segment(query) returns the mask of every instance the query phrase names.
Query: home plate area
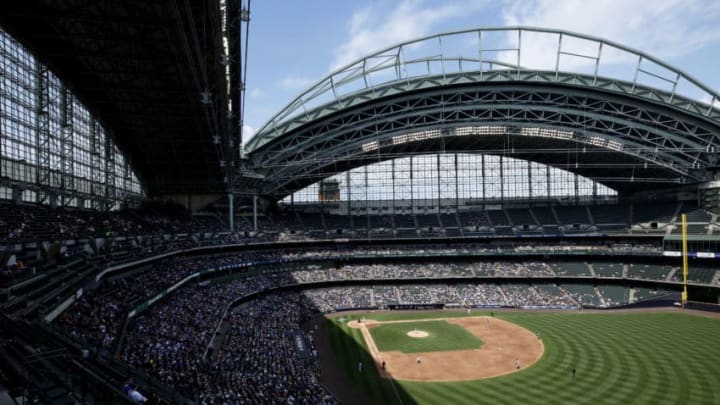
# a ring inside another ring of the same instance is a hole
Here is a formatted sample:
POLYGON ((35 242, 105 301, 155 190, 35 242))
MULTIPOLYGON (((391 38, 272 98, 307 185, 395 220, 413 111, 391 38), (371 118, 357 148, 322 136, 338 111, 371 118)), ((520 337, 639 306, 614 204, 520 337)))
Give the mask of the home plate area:
POLYGON ((378 322, 370 319, 354 320, 347 323, 349 327, 361 329, 363 337, 381 375, 386 378, 414 381, 462 381, 483 379, 518 371, 529 366, 541 358, 544 350, 543 342, 532 332, 515 324, 494 317, 481 316, 476 317, 428 319, 378 322))

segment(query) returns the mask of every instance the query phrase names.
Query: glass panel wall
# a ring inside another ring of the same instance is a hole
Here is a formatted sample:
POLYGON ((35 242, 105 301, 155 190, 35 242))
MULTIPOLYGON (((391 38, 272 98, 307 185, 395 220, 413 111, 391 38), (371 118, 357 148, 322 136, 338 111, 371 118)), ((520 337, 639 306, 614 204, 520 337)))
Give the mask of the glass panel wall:
MULTIPOLYGON (((322 202, 367 202, 366 204, 355 204, 358 208, 367 205, 419 210, 452 208, 477 203, 499 203, 522 200, 551 201, 578 201, 607 200, 617 196, 616 191, 604 185, 571 172, 537 163, 504 156, 458 153, 418 155, 380 162, 350 170, 325 179, 322 183, 340 188, 335 201, 324 198, 322 202)), ((316 203, 321 201, 320 181, 283 199, 280 203, 289 204, 316 203)))
MULTIPOLYGON (((56 203, 64 205, 90 207, 93 201, 103 201, 110 207, 116 207, 129 196, 142 196, 142 187, 136 176, 104 127, 66 87, 56 75, 40 64, 38 60, 8 34, 0 29, 0 177, 11 180, 15 187, 21 188, 22 201, 50 203, 52 198, 56 203)), ((10 194, 6 191, 1 196, 6 197, 10 194)))

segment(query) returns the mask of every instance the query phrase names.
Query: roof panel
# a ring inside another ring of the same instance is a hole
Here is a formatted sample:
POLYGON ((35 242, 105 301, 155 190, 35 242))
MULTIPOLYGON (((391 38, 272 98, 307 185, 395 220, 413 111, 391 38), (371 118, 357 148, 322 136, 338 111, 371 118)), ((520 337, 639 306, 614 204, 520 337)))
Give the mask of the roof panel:
MULTIPOLYGON (((179 191, 178 184, 185 191, 221 191, 223 187, 218 153, 212 142, 214 117, 208 115, 207 107, 201 103, 195 66, 206 62, 208 66, 220 65, 207 61, 218 56, 210 46, 198 60, 188 60, 187 41, 193 41, 192 30, 181 28, 219 18, 214 2, 171 2, 159 0, 142 1, 122 0, 113 1, 26 0, 0 3, 0 25, 29 49, 64 81, 106 128, 152 195, 179 191)), ((213 81, 215 73, 211 68, 208 72, 208 80, 213 81)))

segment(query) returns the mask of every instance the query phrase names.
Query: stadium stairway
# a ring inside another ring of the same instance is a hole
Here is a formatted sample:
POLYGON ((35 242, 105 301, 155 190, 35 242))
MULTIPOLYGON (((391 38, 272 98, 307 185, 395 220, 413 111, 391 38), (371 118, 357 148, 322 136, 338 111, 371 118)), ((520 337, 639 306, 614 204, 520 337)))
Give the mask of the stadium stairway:
POLYGON ((502 211, 506 218, 510 227, 512 227, 516 224, 514 224, 512 219, 507 209, 503 209, 502 211))
POLYGON ((560 218, 557 213, 554 206, 551 206, 550 209, 555 220, 556 224, 562 224, 564 223, 560 221, 560 218))
POLYGON ((14 313, 32 305, 37 300, 46 294, 58 285, 69 279, 73 276, 72 272, 68 271, 68 267, 62 266, 58 267, 33 279, 23 283, 23 287, 15 289, 17 295, 11 297, 3 306, 4 313, 14 313))
POLYGON ((528 209, 529 213, 530 216, 537 226, 541 227, 542 225, 535 214, 533 209, 528 209))
POLYGON ((595 220, 592 214, 589 206, 585 206, 585 209, 590 222, 591 227, 596 225, 595 220))
MULTIPOLYGON (((672 224, 677 224, 680 217, 680 216, 683 204, 681 201, 680 203, 678 203, 677 207, 670 222, 672 224)), ((675 227, 669 226, 666 231, 665 233, 666 235, 670 235, 675 227)))
POLYGON ((7 313, 11 313, 28 318, 32 317, 38 314, 42 315, 43 310, 55 305, 70 294, 74 294, 76 290, 85 279, 98 270, 95 265, 87 263, 83 258, 77 258, 66 265, 61 265, 49 273, 42 286, 35 288, 7 303, 4 308, 7 313))
POLYGON ((499 292, 499 294, 504 298, 502 298, 506 306, 510 302, 504 292, 502 288, 496 287, 499 292))
POLYGON ((0 253, 0 268, 4 268, 7 264, 9 260, 12 255, 12 249, 13 251, 14 244, 8 244, 4 246, 2 246, 2 253, 0 253))
POLYGON ((605 300, 605 299, 602 294, 598 288, 599 287, 594 287, 594 291, 597 296, 603 307, 607 307, 608 305, 605 300))
POLYGON ((72 397, 72 393, 68 391, 56 377, 47 360, 56 354, 50 352, 44 353, 33 353, 31 348, 25 346, 12 339, 0 347, 0 357, 4 364, 4 368, 8 374, 13 374, 15 379, 22 382, 20 386, 24 386, 26 391, 22 393, 16 393, 12 396, 20 394, 21 398, 25 397, 36 398, 43 403, 58 405, 66 405, 75 404, 77 400, 72 397))
POLYGON ((132 403, 120 389, 121 383, 127 376, 117 375, 117 379, 102 378, 100 373, 92 371, 92 367, 75 345, 67 346, 52 335, 38 326, 3 317, 0 321, 0 329, 14 331, 11 339, 0 339, 0 366, 5 374, 11 374, 18 383, 17 387, 24 387, 24 392, 14 393, 24 399, 35 398, 42 404, 63 405, 82 403, 127 404, 132 403))

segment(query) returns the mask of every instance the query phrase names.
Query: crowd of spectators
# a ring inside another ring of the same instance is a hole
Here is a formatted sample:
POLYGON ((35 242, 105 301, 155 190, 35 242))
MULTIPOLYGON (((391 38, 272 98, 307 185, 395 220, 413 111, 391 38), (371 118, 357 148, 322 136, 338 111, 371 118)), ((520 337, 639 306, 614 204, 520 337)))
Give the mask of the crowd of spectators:
MULTIPOLYGON (((101 350, 110 351, 128 312, 140 304, 194 273, 204 270, 256 261, 271 261, 278 258, 277 252, 271 251, 266 253, 257 252, 209 257, 177 257, 160 260, 148 269, 124 277, 111 279, 101 285, 98 289, 87 291, 61 314, 56 323, 63 331, 83 343, 88 344, 101 350)), ((242 279, 239 283, 251 292, 256 280, 262 279, 262 283, 278 286, 293 283, 292 274, 286 271, 242 279), (278 281, 280 277, 284 278, 284 282, 278 281)))
POLYGON ((399 298, 399 303, 407 305, 437 304, 441 304, 439 295, 444 295, 448 288, 446 285, 406 285, 397 287, 397 294, 399 298))
POLYGON ((492 305, 507 305, 507 302, 500 289, 495 284, 481 284, 479 285, 466 283, 456 285, 458 297, 461 303, 474 303, 477 305, 487 306, 492 305))
MULTIPOLYGON (((602 290, 552 284, 490 284, 470 280, 463 282, 450 280, 425 284, 373 285, 372 279, 411 279, 466 275, 471 276, 474 263, 360 265, 337 268, 322 268, 316 264, 255 272, 215 285, 190 281, 130 321, 124 343, 120 348, 121 358, 134 368, 143 372, 187 397, 202 403, 335 403, 316 381, 319 374, 311 333, 302 331, 300 324, 316 314, 362 308, 386 308, 402 306, 438 305, 448 307, 528 307, 573 308, 592 303, 618 303, 601 297, 602 290), (223 324, 223 315, 231 302, 252 293, 290 284, 332 281, 342 279, 366 280, 357 285, 314 288, 310 285, 302 291, 277 293, 259 298, 253 298, 228 313, 223 324), (307 345, 309 356, 300 358, 294 336, 299 334, 307 345)), ((58 327, 84 343, 107 352, 114 348, 122 324, 133 307, 200 269, 216 266, 229 266, 240 260, 269 261, 280 258, 277 251, 266 254, 254 253, 245 257, 232 255, 164 260, 144 272, 111 281, 106 286, 86 294, 61 315, 57 322, 58 327)), ((542 262, 489 262, 497 275, 544 274, 551 268, 542 262)))
POLYGON ((271 284, 264 276, 253 276, 248 278, 210 286, 189 285, 141 315, 132 323, 122 350, 122 357, 128 364, 165 384, 185 396, 203 404, 248 403, 317 404, 334 404, 334 399, 317 384, 319 370, 312 335, 300 329, 300 323, 318 313, 319 308, 300 293, 280 293, 248 302, 232 310, 225 321, 224 342, 212 358, 203 361, 206 351, 225 310, 232 301, 251 292, 267 288, 271 284), (303 336, 308 357, 300 358, 294 335, 303 336))
POLYGON ((221 220, 214 216, 190 216, 181 207, 165 204, 148 204, 140 208, 115 211, 103 211, 53 207, 42 205, 1 203, 0 208, 0 242, 13 242, 26 240, 41 241, 63 240, 96 237, 190 233, 215 233, 226 229, 221 220))
MULTIPOLYGON (((548 240, 540 246, 525 241, 391 246, 354 246, 272 249, 205 257, 178 257, 160 260, 147 269, 111 278, 94 290, 87 291, 56 319, 54 326, 86 346, 108 354, 120 348, 123 360, 181 393, 204 403, 335 403, 317 383, 318 367, 314 355, 312 334, 301 330, 298 325, 315 314, 358 308, 381 308, 408 305, 543 307, 572 308, 589 304, 623 304, 603 296, 604 289, 550 284, 486 284, 472 279, 476 277, 556 277, 567 271, 613 275, 664 280, 672 270, 644 266, 628 273, 622 264, 605 272, 603 266, 553 267, 541 261, 504 261, 476 259, 466 262, 440 263, 429 260, 424 263, 338 265, 338 258, 365 256, 445 256, 543 253, 547 252, 568 253, 586 251, 607 254, 662 254, 659 244, 548 240), (124 345, 118 347, 122 327, 132 309, 194 273, 211 268, 232 271, 233 281, 207 286, 189 282, 129 322, 124 345), (299 283, 309 284, 304 291, 279 293, 252 300, 228 314, 221 347, 207 363, 202 361, 227 306, 235 299, 257 291, 299 283), (310 347, 311 356, 300 360, 293 334, 300 334, 310 347), (358 280, 355 286, 313 288, 312 282, 358 280), (373 280, 427 280, 429 284, 376 285, 373 280)), ((273 232, 257 235, 251 232, 227 233, 216 216, 192 217, 181 210, 146 207, 142 209, 104 212, 26 205, 0 204, 0 245, 14 249, 26 244, 35 245, 37 260, 42 261, 37 242, 105 238, 101 245, 60 243, 61 262, 91 255, 90 248, 104 265, 199 246, 271 241, 277 237, 273 232)), ((291 217, 262 217, 261 228, 287 227, 291 217)), ((28 270, 25 260, 16 259, 3 263, 3 274, 28 270)), ((714 271, 696 272, 699 281, 720 283, 714 271)))
MULTIPOLYGON (((109 350, 126 314, 136 306, 190 275, 204 269, 233 267, 250 262, 269 263, 261 273, 242 279, 245 286, 281 287, 301 283, 316 283, 329 281, 356 280, 371 284, 373 280, 402 279, 427 279, 489 277, 553 277, 557 274, 546 262, 492 262, 401 264, 364 264, 325 268, 313 264, 287 263, 282 252, 270 251, 197 258, 190 257, 166 259, 154 264, 150 269, 129 277, 116 279, 108 282, 99 289, 87 293, 77 300, 63 313, 58 322, 70 335, 94 346, 109 350)), ((522 286, 497 288, 483 284, 465 284, 449 289, 444 285, 416 289, 410 287, 398 288, 387 286, 376 286, 355 291, 352 296, 339 303, 336 310, 356 306, 383 306, 403 304, 435 303, 440 304, 530 306, 572 305, 579 302, 564 290, 540 290, 522 286), (372 291, 373 298, 359 293, 372 291)), ((317 251, 310 254, 322 256, 325 252, 317 251)), ((328 289, 329 293, 340 290, 328 289)))
POLYGON ((510 262, 491 261, 487 262, 447 263, 404 264, 382 265, 374 264, 364 265, 347 265, 340 268, 333 268, 315 273, 310 272, 294 273, 298 275, 301 282, 308 282, 319 277, 327 277, 331 280, 343 280, 350 279, 361 280, 384 279, 416 279, 459 278, 486 277, 553 277, 557 275, 547 263, 541 262, 510 262))
POLYGON ((500 286, 503 294, 506 298, 508 305, 521 307, 532 306, 547 306, 548 304, 539 296, 534 288, 528 285, 523 285, 509 284, 500 286))
MULTIPOLYGON (((243 217, 238 217, 236 233, 226 233, 227 225, 223 218, 215 214, 199 215, 191 216, 181 207, 169 204, 148 203, 141 208, 105 212, 101 211, 48 206, 42 205, 1 203, 0 208, 0 243, 13 243, 25 241, 41 241, 72 240, 96 237, 101 237, 202 234, 218 234, 216 243, 243 243, 249 241, 269 241, 276 240, 279 232, 288 227, 288 221, 296 221, 296 216, 280 214, 260 217, 260 231, 255 233, 249 225, 251 221, 243 217)), ((661 248, 654 244, 585 242, 577 243, 548 240, 544 245, 549 246, 554 245, 553 250, 593 250, 615 252, 657 252, 661 248)), ((531 244, 507 242, 493 244, 458 246, 449 248, 460 254, 471 252, 489 252, 511 249, 519 251, 537 248, 531 244)), ((447 248, 429 246, 416 248, 418 254, 433 254, 434 249, 449 250, 447 248)), ((380 249, 377 253, 387 253, 390 249, 380 249)), ((301 239, 312 236, 308 235, 292 238, 301 239)), ((373 254, 372 249, 368 249, 368 254, 373 254)))
MULTIPOLYGON (((54 268, 64 260, 71 260, 76 257, 100 259, 99 266, 114 265, 164 253, 198 247, 273 241, 278 236, 271 233, 252 234, 241 232, 231 233, 223 232, 218 219, 212 216, 191 217, 175 207, 160 215, 158 208, 149 207, 139 210, 103 212, 30 205, 0 204, 0 243, 7 253, 0 269, 0 284, 7 284, 1 280, 20 281, 44 270, 54 268), (58 254, 42 250, 40 246, 57 247, 58 254), (103 237, 97 240, 90 236, 103 237), (50 241, 42 244, 37 241, 50 241)), ((475 243, 390 246, 344 246, 322 249, 286 250, 283 257, 287 260, 351 256, 389 256, 396 255, 435 256, 544 253, 549 252, 589 251, 607 254, 661 254, 661 247, 657 245, 631 242, 611 243, 580 241, 548 241, 541 246, 520 241, 499 241, 479 244, 475 243)), ((438 271, 451 276, 457 271, 443 266, 438 271)), ((354 274, 355 278, 366 278, 363 274, 354 274)), ((430 270, 429 278, 438 273, 430 270)), ((374 272, 377 278, 380 272, 374 272)))
POLYGON ((579 305, 577 299, 570 294, 567 289, 566 289, 561 286, 550 284, 538 284, 534 286, 534 290, 545 304, 549 306, 566 307, 574 307, 579 305))
POLYGON ((310 269, 297 270, 291 271, 291 278, 298 283, 306 283, 321 282, 326 281, 331 279, 331 276, 329 276, 327 270, 320 268, 312 268, 310 269))
POLYGON ((389 264, 364 264, 328 267, 312 262, 291 262, 286 258, 328 257, 339 253, 333 250, 289 251, 270 250, 204 257, 179 257, 164 259, 141 271, 110 279, 95 290, 88 291, 60 315, 55 324, 61 330, 84 344, 106 353, 112 353, 128 313, 134 308, 192 274, 205 269, 239 267, 234 273, 235 280, 205 288, 192 281, 154 305, 147 315, 141 315, 131 323, 122 357, 133 366, 150 374, 186 395, 214 392, 215 396, 236 395, 237 388, 215 387, 218 391, 210 389, 206 374, 201 374, 199 361, 226 306, 233 300, 251 293, 293 284, 345 280, 356 280, 361 284, 347 287, 308 288, 300 294, 305 305, 317 312, 330 312, 358 308, 382 308, 430 304, 457 307, 505 306, 514 307, 562 307, 571 308, 603 301, 592 288, 567 288, 553 284, 488 284, 472 280, 476 276, 511 277, 555 276, 554 269, 544 262, 488 261, 459 263, 389 264), (437 280, 444 278, 449 280, 422 285, 374 285, 373 280, 402 279, 414 280, 419 279, 437 280), (260 263, 260 271, 240 267, 247 263, 260 263), (467 277, 466 283, 450 280, 467 277))
POLYGON ((301 293, 308 298, 321 313, 327 313, 353 309, 368 308, 374 307, 372 300, 372 289, 367 286, 350 286, 346 287, 316 288, 305 290, 301 293))
POLYGON ((503 262, 491 262, 484 264, 485 274, 492 276, 505 277, 509 276, 516 277, 521 277, 556 276, 556 274, 548 264, 543 262, 515 262, 511 263, 503 262))
POLYGON ((128 330, 126 341, 122 348, 122 358, 133 367, 151 376, 185 396, 192 398, 208 386, 208 374, 201 360, 216 326, 228 304, 236 298, 265 287, 256 277, 217 285, 202 287, 195 285, 186 286, 133 320, 128 330))
POLYGON ((372 291, 372 299, 379 308, 386 308, 391 305, 395 305, 399 304, 400 300, 398 296, 397 290, 395 286, 375 286, 372 291))
POLYGON ((318 310, 301 294, 288 292, 253 300, 228 316, 225 342, 212 364, 215 383, 200 393, 200 403, 232 403, 323 404, 336 404, 336 400, 318 384, 320 370, 312 333, 301 330, 299 324, 317 314, 318 310), (295 340, 298 336, 302 339, 307 357, 303 358, 295 340))
POLYGON ((78 299, 74 301, 68 309, 64 311, 57 321, 57 325, 65 332, 81 342, 103 351, 110 351, 128 312, 141 303, 207 265, 205 258, 172 258, 163 260, 152 265, 150 269, 121 278, 111 280, 96 290, 87 292, 78 299))
MULTIPOLYGON (((500 285, 486 284, 453 283, 446 284, 401 285, 395 286, 375 286, 372 290, 373 296, 370 300, 374 307, 384 308, 396 306, 431 305, 440 305, 450 307, 482 307, 486 306, 507 307, 553 307, 576 308, 578 304, 577 300, 563 288, 545 285, 540 286, 517 284, 504 284, 500 285)), ((333 308, 326 298, 323 308, 333 308)), ((317 302, 324 301, 316 297, 317 302)))

